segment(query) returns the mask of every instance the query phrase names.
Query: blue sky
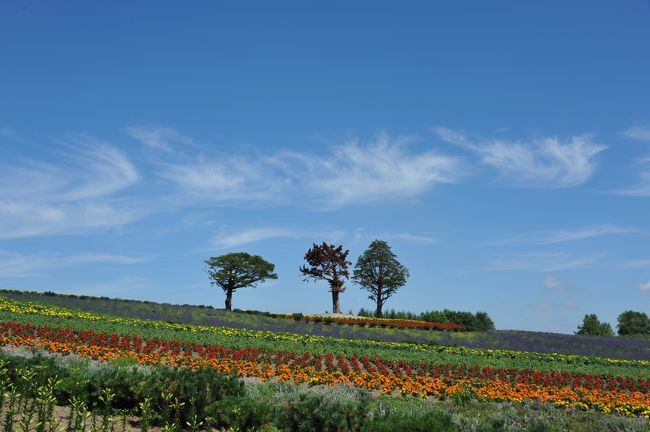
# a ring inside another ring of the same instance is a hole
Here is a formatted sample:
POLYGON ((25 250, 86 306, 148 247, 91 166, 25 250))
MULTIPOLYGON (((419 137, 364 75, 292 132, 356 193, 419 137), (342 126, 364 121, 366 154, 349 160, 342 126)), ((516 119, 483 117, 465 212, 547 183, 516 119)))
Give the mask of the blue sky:
MULTIPOLYGON (((234 293, 233 307, 275 311, 323 312, 332 308, 326 283, 303 282, 297 268, 312 242, 333 242, 349 249, 353 263, 374 238, 386 240, 412 275, 407 285, 388 301, 387 308, 416 311, 445 308, 489 312, 498 328, 573 332, 587 312, 613 324, 623 310, 650 310, 650 4, 645 1, 513 1, 396 2, 55 2, 15 1, 0 6, 0 287, 112 296, 179 303, 223 305, 224 295, 209 285, 202 260, 231 251, 248 251, 275 263, 280 279, 234 293)), ((373 307, 363 291, 351 283, 340 300, 344 311, 373 307)))

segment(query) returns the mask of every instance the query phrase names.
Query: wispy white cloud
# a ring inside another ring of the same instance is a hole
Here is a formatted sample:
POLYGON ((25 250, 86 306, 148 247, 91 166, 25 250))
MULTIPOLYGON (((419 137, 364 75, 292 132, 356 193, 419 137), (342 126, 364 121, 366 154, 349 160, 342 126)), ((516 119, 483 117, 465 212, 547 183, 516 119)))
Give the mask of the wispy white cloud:
POLYGON ((287 183, 271 165, 263 158, 248 158, 230 155, 224 155, 216 159, 208 159, 200 156, 195 162, 180 164, 167 164, 161 173, 162 177, 178 186, 187 196, 210 202, 268 202, 281 201, 284 197, 287 183))
POLYGON ((641 259, 637 260, 634 260, 626 262, 623 265, 626 267, 633 267, 631 268, 640 267, 650 267, 650 259, 641 259))
POLYGON ((289 228, 279 227, 267 227, 265 228, 257 228, 249 229, 234 233, 225 234, 223 233, 216 236, 213 240, 212 244, 219 249, 227 249, 241 246, 243 245, 276 238, 297 238, 302 236, 301 232, 289 228))
POLYGON ((544 288, 550 291, 562 293, 566 292, 571 290, 572 286, 569 282, 558 279, 556 277, 549 275, 544 278, 543 285, 544 288))
POLYGON ((71 155, 70 160, 81 169, 69 172, 79 178, 70 179, 72 184, 69 190, 62 191, 52 199, 58 201, 76 201, 100 198, 114 193, 135 184, 139 178, 138 172, 126 155, 116 148, 93 139, 86 136, 75 140, 74 143, 83 145, 82 150, 71 155))
POLYGON ((439 243, 437 239, 433 237, 424 235, 418 235, 406 233, 399 233, 397 234, 386 234, 383 238, 389 239, 393 239, 402 241, 410 243, 414 243, 432 245, 439 243))
POLYGON ((351 233, 339 230, 329 230, 299 229, 280 226, 272 226, 270 227, 252 228, 231 232, 223 231, 214 236, 210 243, 210 247, 220 249, 230 249, 258 242, 274 239, 304 239, 315 242, 323 241, 337 243, 348 240, 363 241, 374 239, 392 240, 427 245, 437 244, 439 242, 434 238, 429 236, 406 233, 370 233, 363 229, 358 229, 351 233))
POLYGON ((511 238, 488 243, 490 245, 537 245, 554 244, 581 240, 603 236, 627 234, 638 232, 638 228, 622 227, 611 224, 600 225, 583 227, 570 230, 552 230, 532 235, 523 235, 511 238))
POLYGON ((130 202, 113 199, 112 195, 137 183, 139 179, 137 170, 127 157, 116 148, 84 135, 68 139, 64 144, 71 149, 60 164, 31 160, 23 160, 0 164, 0 238, 11 238, 40 235, 72 233, 92 229, 120 226, 138 218, 144 213, 130 202))
POLYGON ((631 139, 646 141, 650 141, 650 126, 635 126, 627 129, 623 131, 623 135, 631 139))
POLYGON ((340 230, 301 229, 282 226, 268 226, 266 227, 259 227, 230 232, 223 231, 214 236, 210 244, 210 248, 225 249, 230 249, 262 241, 281 238, 286 239, 298 239, 316 242, 327 241, 325 242, 336 243, 340 242, 347 237, 347 233, 340 230))
POLYGON ((63 268, 96 263, 130 265, 145 262, 147 258, 119 255, 86 253, 70 255, 52 254, 26 255, 0 251, 0 278, 14 278, 46 276, 48 271, 63 268))
POLYGON ((16 143, 25 144, 29 144, 29 141, 17 135, 14 129, 10 127, 4 126, 5 127, 0 127, 0 137, 12 141, 16 143))
POLYGON ((34 160, 15 161, 11 164, 0 164, 0 200, 8 200, 62 202, 88 200, 104 197, 135 184, 139 178, 136 168, 124 154, 116 148, 87 137, 83 136, 71 139, 65 143, 75 147, 74 152, 68 153, 64 164, 55 164, 34 160))
POLYGON ((82 203, 54 204, 44 203, 40 204, 26 203, 0 202, 0 238, 15 238, 45 235, 80 234, 89 230, 109 228, 125 225, 139 219, 144 214, 142 210, 131 209, 125 204, 116 205, 109 203, 82 203))
MULTIPOLYGON (((224 151, 208 156, 201 154, 191 157, 184 155, 176 160, 159 163, 158 176, 175 186, 183 195, 183 200, 187 202, 230 203, 257 203, 280 202, 284 200, 289 182, 274 165, 269 157, 261 155, 242 155, 224 151)), ((169 128, 142 126, 134 126, 126 128, 128 134, 151 147, 172 151, 172 143, 191 144, 191 139, 169 128)))
POLYGON ((409 139, 403 138, 393 139, 386 134, 381 134, 375 141, 367 145, 362 145, 356 140, 334 148, 331 156, 323 158, 311 157, 308 165, 312 167, 307 183, 312 188, 327 197, 328 203, 335 208, 351 204, 384 201, 397 201, 414 198, 422 194, 436 184, 448 184, 457 182, 462 176, 461 162, 458 158, 441 155, 432 151, 417 153, 408 150, 409 139))
POLYGON ((432 151, 416 152, 409 147, 410 140, 403 138, 392 139, 388 134, 380 134, 377 139, 367 144, 354 140, 332 147, 329 155, 321 156, 304 152, 280 152, 266 156, 246 157, 226 154, 210 159, 203 156, 190 163, 166 165, 161 176, 175 184, 189 195, 212 201, 267 202, 290 202, 301 205, 332 209, 354 204, 411 200, 421 195, 437 184, 447 184, 457 182, 463 175, 461 159, 455 157, 442 155, 432 151))
POLYGON ((549 233, 548 237, 538 239, 539 244, 550 244, 557 243, 580 240, 596 237, 611 235, 625 234, 637 232, 639 231, 634 228, 621 227, 614 225, 608 224, 604 225, 587 227, 574 230, 556 231, 549 233))
POLYGON ((433 129, 443 141, 462 147, 478 155, 482 163, 491 166, 499 171, 501 178, 517 186, 523 186, 561 188, 577 186, 587 181, 594 174, 596 167, 596 155, 605 150, 606 146, 594 142, 589 135, 579 136, 574 136, 564 142, 554 137, 548 137, 530 142, 499 140, 481 140, 475 141, 462 132, 442 127, 438 127, 433 129))
POLYGON ((357 241, 371 241, 376 239, 385 240, 383 241, 393 240, 410 243, 425 245, 433 245, 439 243, 437 239, 429 235, 421 234, 416 234, 404 232, 400 233, 390 232, 370 232, 363 228, 358 228, 354 231, 353 238, 357 241))
MULTIPOLYGON (((621 195, 637 197, 645 197, 650 196, 650 171, 643 169, 638 173, 639 180, 636 185, 614 191, 614 193, 621 195)), ((650 142, 650 126, 635 126, 629 128, 622 132, 623 135, 631 139, 650 142)), ((637 159, 637 163, 644 164, 650 162, 650 157, 648 156, 637 159)))
POLYGON ((592 266, 601 260, 607 254, 604 252, 597 254, 573 256, 564 252, 559 252, 555 253, 541 253, 523 254, 515 257, 511 257, 494 259, 486 266, 470 270, 469 272, 480 272, 485 271, 489 272, 500 271, 518 271, 541 272, 552 272, 561 271, 592 266))
POLYGON ((650 291, 650 280, 648 281, 640 284, 639 287, 641 291, 650 291))
POLYGON ((645 197, 650 196, 650 171, 642 171, 639 175, 639 182, 634 186, 616 191, 615 191, 616 194, 636 197, 645 197))
POLYGON ((179 133, 171 128, 156 126, 129 126, 124 129, 125 133, 143 144, 151 148, 167 151, 171 151, 174 143, 186 145, 194 143, 192 139, 179 133))

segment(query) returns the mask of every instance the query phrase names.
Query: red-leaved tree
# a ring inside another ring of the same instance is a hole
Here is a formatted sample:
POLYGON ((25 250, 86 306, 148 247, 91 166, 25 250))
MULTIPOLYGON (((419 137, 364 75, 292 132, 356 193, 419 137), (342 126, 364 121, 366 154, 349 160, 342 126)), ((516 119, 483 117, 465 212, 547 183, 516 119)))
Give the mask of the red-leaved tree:
POLYGON ((342 245, 336 246, 324 242, 320 245, 313 243, 313 247, 308 250, 304 258, 307 262, 307 266, 304 265, 300 267, 300 272, 305 275, 305 279, 325 280, 329 283, 332 296, 333 307, 332 309, 333 313, 340 313, 340 309, 339 294, 345 291, 344 283, 346 279, 349 279, 349 273, 348 268, 352 263, 347 260, 349 250, 343 251, 342 245))

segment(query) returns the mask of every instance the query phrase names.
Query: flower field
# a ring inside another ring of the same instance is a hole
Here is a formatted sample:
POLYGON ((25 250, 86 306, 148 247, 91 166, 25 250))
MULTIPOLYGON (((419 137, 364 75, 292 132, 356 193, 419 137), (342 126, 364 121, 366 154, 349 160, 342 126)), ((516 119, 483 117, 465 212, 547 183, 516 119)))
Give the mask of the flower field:
POLYGON ((183 324, 114 317, 14 301, 0 297, 0 345, 33 348, 61 354, 73 354, 106 362, 123 358, 145 365, 163 365, 191 369, 210 368, 223 373, 259 379, 318 385, 342 384, 365 389, 377 394, 406 396, 416 398, 471 398, 486 401, 533 401, 566 407, 650 418, 650 363, 646 361, 477 349, 361 340, 342 340, 324 337, 183 324))
POLYGON ((592 357, 611 357, 619 359, 650 360, 650 341, 641 338, 580 336, 539 332, 504 330, 474 332, 458 331, 439 331, 435 329, 427 331, 402 327, 358 325, 338 325, 333 322, 306 322, 301 319, 297 321, 294 314, 290 315, 251 311, 238 311, 228 312, 208 306, 180 305, 142 301, 36 292, 0 290, 0 295, 23 303, 27 302, 115 317, 163 321, 213 327, 223 327, 253 330, 270 330, 276 333, 289 333, 313 336, 327 336, 339 339, 359 339, 392 342, 410 342, 422 344, 476 348, 483 350, 514 351, 533 353, 556 353, 592 357))
POLYGON ((175 340, 143 339, 137 336, 97 333, 91 330, 74 332, 68 328, 36 327, 28 323, 6 322, 0 326, 0 344, 22 347, 39 348, 52 352, 77 355, 107 361, 123 358, 133 359, 141 364, 159 364, 195 369, 210 367, 219 372, 241 376, 313 384, 348 384, 387 394, 398 394, 419 397, 452 397, 462 394, 470 394, 481 399, 514 401, 535 400, 554 403, 560 406, 573 406, 596 409, 601 411, 650 416, 650 379, 626 377, 600 376, 528 370, 483 368, 479 366, 460 367, 427 363, 411 364, 405 361, 394 362, 377 357, 369 358, 330 353, 326 355, 266 350, 247 347, 231 349, 215 345, 203 345, 175 340))
POLYGON ((39 325, 66 327, 76 330, 92 330, 105 333, 132 334, 151 339, 176 339, 191 343, 219 345, 230 348, 253 346, 267 350, 304 351, 325 355, 330 352, 363 355, 370 357, 377 356, 395 361, 406 360, 412 363, 425 362, 476 365, 497 368, 521 368, 554 371, 560 366, 562 370, 581 373, 641 377, 650 378, 650 361, 608 358, 488 349, 476 349, 454 346, 390 342, 362 339, 347 339, 269 331, 251 330, 219 326, 204 326, 110 316, 9 300, 0 296, 0 321, 21 321, 39 325))

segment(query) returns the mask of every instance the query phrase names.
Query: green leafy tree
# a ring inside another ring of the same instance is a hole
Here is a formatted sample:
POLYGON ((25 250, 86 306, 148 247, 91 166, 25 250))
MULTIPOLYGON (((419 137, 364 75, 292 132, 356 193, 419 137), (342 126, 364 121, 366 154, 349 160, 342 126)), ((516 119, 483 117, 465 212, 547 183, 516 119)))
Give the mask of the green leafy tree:
POLYGON ((650 319, 646 313, 631 311, 625 311, 618 316, 618 335, 634 335, 643 334, 645 335, 650 334, 650 319))
POLYGON ((489 316, 487 312, 479 312, 481 311, 475 313, 474 325, 471 331, 483 331, 494 330, 495 326, 493 320, 489 316))
POLYGON ((212 257, 205 261, 208 267, 206 271, 209 275, 211 279, 211 284, 221 287, 226 295, 225 304, 226 310, 232 310, 232 295, 235 290, 246 287, 255 287, 257 283, 262 282, 268 279, 277 279, 278 277, 274 271, 275 265, 268 262, 258 255, 253 255, 243 252, 224 254, 217 257, 212 257))
POLYGON ((583 322, 578 328, 576 334, 581 335, 604 336, 613 336, 614 333, 610 324, 608 323, 601 323, 598 318, 596 314, 589 314, 584 316, 583 322))
POLYGON ((348 268, 352 263, 347 260, 349 250, 344 251, 342 245, 336 246, 324 242, 320 245, 314 244, 306 253, 304 257, 308 265, 304 265, 299 268, 300 272, 305 276, 305 280, 311 279, 318 280, 326 280, 329 284, 332 295, 333 313, 340 313, 340 307, 339 294, 345 291, 344 283, 346 279, 349 279, 349 272, 348 268))
POLYGON ((386 301, 401 287, 405 284, 409 276, 408 269, 399 262, 389 246, 385 241, 379 240, 374 240, 363 254, 358 259, 353 272, 352 280, 363 288, 370 292, 369 298, 376 304, 375 317, 382 318, 382 309, 386 301))

